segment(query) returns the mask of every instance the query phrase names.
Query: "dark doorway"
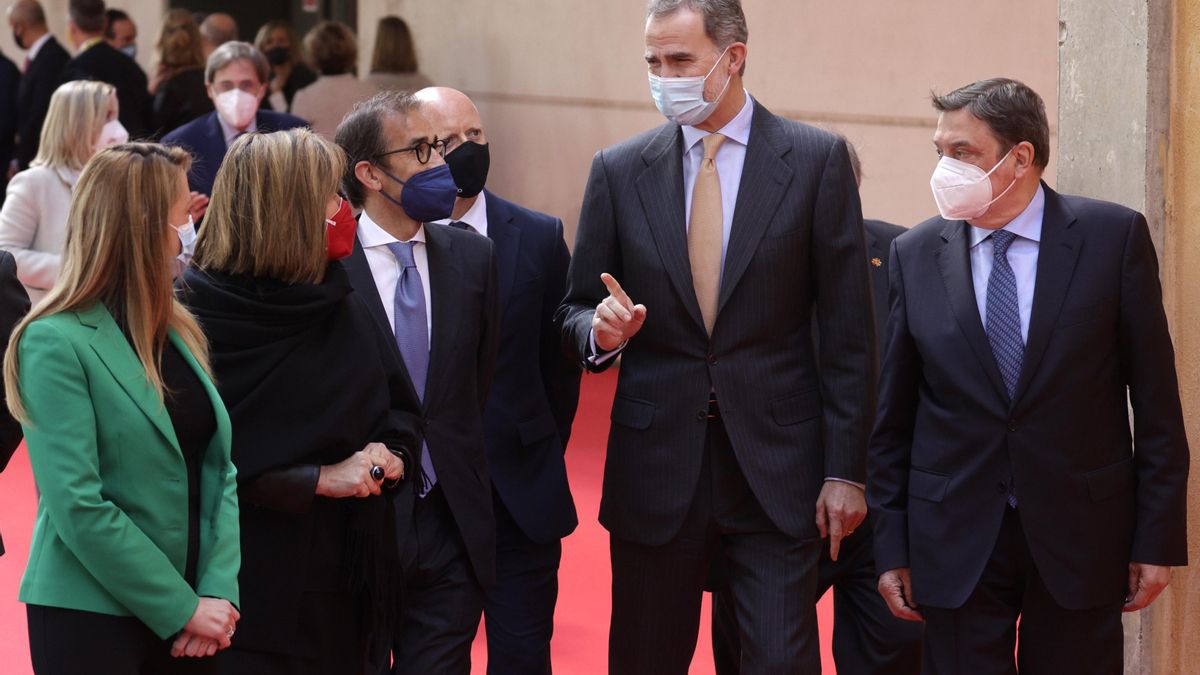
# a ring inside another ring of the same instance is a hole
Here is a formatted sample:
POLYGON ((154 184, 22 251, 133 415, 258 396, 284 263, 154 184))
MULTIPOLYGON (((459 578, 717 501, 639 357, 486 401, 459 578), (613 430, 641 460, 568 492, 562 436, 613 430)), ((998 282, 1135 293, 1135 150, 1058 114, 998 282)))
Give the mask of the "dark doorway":
POLYGON ((357 0, 257 0, 232 3, 228 0, 169 0, 170 8, 184 8, 203 16, 213 12, 224 12, 230 14, 237 21, 241 40, 252 42, 260 26, 271 20, 283 19, 291 22, 297 34, 300 38, 320 20, 329 19, 343 22, 357 32, 357 0), (310 12, 308 8, 316 9, 310 12))

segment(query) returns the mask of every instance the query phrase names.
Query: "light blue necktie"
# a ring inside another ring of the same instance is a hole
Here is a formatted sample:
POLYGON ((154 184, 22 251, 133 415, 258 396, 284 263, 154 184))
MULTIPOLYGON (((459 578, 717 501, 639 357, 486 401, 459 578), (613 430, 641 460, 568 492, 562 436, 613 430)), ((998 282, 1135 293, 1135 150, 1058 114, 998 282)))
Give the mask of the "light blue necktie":
MULTIPOLYGON (((425 297, 420 273, 416 266, 413 249, 414 242, 389 242, 388 247, 396 258, 401 268, 394 295, 394 320, 395 338, 412 383, 419 398, 423 401, 425 393, 429 362, 429 338, 425 297)), ((422 482, 417 494, 424 498, 438 481, 427 444, 423 442, 421 460, 422 482)))
MULTIPOLYGON (((986 333, 997 365, 999 369, 1010 400, 1013 398, 1022 367, 1025 344, 1022 337, 1018 297, 1015 276, 1007 258, 1007 251, 1017 235, 1005 230, 996 230, 991 235, 993 242, 993 263, 987 286, 986 307, 986 333)), ((1007 499, 1010 506, 1017 507, 1017 501, 1011 486, 1007 499)))

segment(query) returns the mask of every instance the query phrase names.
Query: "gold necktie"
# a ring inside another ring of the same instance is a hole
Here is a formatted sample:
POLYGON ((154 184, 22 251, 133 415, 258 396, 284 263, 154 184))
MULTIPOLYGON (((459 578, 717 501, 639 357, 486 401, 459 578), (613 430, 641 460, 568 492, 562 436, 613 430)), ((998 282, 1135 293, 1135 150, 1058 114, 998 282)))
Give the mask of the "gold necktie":
POLYGON ((694 185, 688 237, 689 258, 695 292, 707 332, 711 335, 717 312, 721 273, 721 262, 723 231, 723 212, 719 176, 715 162, 716 151, 727 137, 714 133, 702 139, 704 154, 694 185))

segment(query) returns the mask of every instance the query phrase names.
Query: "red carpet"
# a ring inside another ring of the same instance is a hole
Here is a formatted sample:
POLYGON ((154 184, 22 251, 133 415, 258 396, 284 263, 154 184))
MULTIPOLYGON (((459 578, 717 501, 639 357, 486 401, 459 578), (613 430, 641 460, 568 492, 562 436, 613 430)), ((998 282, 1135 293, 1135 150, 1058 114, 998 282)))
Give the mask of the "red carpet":
MULTIPOLYGON (((607 631, 610 607, 610 577, 607 534, 597 522, 608 419, 616 378, 615 373, 585 377, 580 407, 567 457, 571 483, 581 520, 578 530, 565 541, 553 652, 555 671, 562 675, 597 675, 607 672, 607 631)), ((0 560, 0 670, 8 675, 30 675, 24 607, 16 599, 19 581, 27 559, 36 501, 27 454, 21 449, 0 478, 0 529, 8 552, 0 560)), ((713 673, 707 597, 692 674, 713 673)), ((830 650, 831 603, 827 596, 819 605, 822 657, 825 674, 834 672, 830 650)), ((486 651, 481 633, 473 651, 474 673, 485 673, 486 651)))

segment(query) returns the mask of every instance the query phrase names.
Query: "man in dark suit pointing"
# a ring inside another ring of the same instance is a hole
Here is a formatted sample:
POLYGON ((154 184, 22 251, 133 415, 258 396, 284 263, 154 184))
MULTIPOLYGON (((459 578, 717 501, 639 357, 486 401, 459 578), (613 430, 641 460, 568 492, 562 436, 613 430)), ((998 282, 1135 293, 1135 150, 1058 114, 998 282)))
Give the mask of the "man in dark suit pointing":
POLYGON ((932 100, 940 114, 934 142, 941 159, 930 182, 941 214, 896 239, 891 250, 890 309, 877 425, 871 444, 870 492, 880 590, 898 617, 925 621, 924 672, 936 674, 1016 672, 1120 675, 1123 657, 1121 612, 1147 607, 1187 559, 1185 494, 1189 461, 1170 336, 1162 303, 1156 256, 1144 216, 1117 204, 1058 194, 1040 180, 1050 151, 1048 123, 1041 97, 1018 81, 982 80, 932 100))
POLYGON ((748 38, 744 14, 737 0, 654 0, 648 6, 645 39, 651 94, 670 123, 596 154, 584 199, 566 298, 558 313, 567 347, 589 370, 604 370, 621 353, 621 372, 613 408, 600 519, 610 532, 613 579, 609 666, 613 673, 686 673, 694 649, 707 564, 719 545, 729 561, 729 584, 742 641, 743 673, 818 672, 820 665, 814 603, 821 535, 829 535, 835 557, 841 541, 865 516, 865 450, 874 407, 874 331, 859 201, 844 142, 831 134, 777 117, 745 93, 742 84, 748 38), (819 323, 821 369, 810 331, 814 304, 819 323))

